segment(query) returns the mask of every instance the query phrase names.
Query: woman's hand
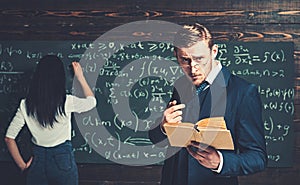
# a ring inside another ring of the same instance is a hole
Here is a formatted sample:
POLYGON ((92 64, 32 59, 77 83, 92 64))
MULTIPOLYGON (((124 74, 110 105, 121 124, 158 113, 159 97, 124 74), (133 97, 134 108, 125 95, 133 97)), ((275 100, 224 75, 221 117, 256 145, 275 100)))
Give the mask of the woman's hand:
POLYGON ((94 96, 93 92, 89 86, 87 82, 83 73, 83 70, 79 62, 74 61, 73 63, 72 61, 72 65, 74 70, 74 75, 77 79, 81 86, 84 94, 86 97, 90 96, 94 96))
POLYGON ((75 75, 77 79, 79 79, 85 76, 83 76, 83 71, 81 66, 79 62, 74 62, 76 61, 72 62, 73 69, 74 71, 74 75, 75 75))
POLYGON ((29 168, 32 162, 33 158, 33 156, 31 156, 29 160, 25 163, 25 165, 26 166, 20 167, 22 172, 23 172, 29 168))

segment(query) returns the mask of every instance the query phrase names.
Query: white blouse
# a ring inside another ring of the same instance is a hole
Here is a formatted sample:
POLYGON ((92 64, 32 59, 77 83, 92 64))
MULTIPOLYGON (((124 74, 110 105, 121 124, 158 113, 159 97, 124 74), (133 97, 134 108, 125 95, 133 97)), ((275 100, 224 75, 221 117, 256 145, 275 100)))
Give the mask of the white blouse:
POLYGON ((50 126, 45 128, 40 125, 36 118, 32 116, 28 116, 25 103, 25 99, 22 99, 19 107, 14 117, 7 130, 6 137, 10 138, 15 139, 24 125, 26 123, 32 135, 32 142, 39 146, 47 147, 51 147, 56 146, 68 140, 71 140, 71 113, 75 112, 79 113, 88 111, 96 106, 96 98, 92 96, 85 98, 79 98, 75 96, 71 95, 67 95, 65 103, 65 110, 66 116, 57 116, 57 122, 55 122, 52 128, 50 126))

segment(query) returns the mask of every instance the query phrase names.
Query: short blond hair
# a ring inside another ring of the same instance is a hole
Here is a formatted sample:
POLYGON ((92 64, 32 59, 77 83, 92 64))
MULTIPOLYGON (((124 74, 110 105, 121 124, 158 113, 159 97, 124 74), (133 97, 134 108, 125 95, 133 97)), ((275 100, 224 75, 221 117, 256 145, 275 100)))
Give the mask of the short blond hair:
POLYGON ((203 41, 203 40, 207 42, 209 48, 211 49, 213 45, 214 45, 212 36, 209 30, 204 26, 198 23, 196 23, 192 25, 184 25, 182 29, 178 31, 175 37, 174 41, 174 45, 175 49, 186 47, 189 47, 195 44, 199 41, 203 41))

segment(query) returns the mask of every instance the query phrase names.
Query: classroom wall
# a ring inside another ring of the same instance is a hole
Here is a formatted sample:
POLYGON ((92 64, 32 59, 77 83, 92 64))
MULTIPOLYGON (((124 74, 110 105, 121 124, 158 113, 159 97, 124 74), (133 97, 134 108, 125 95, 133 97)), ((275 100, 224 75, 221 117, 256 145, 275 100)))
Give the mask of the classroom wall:
MULTIPOLYGON (((300 104, 300 70, 300 0, 293 0, 228 0, 224 1, 216 0, 151 0, 111 0, 107 1, 101 0, 55 0, 51 1, 27 0, 1 0, 0 5, 0 40, 94 40, 111 29, 126 23, 141 20, 162 20, 180 24, 198 22, 205 24, 219 40, 234 41, 271 41, 275 42, 284 41, 292 41, 295 45, 294 57, 295 67, 295 97, 294 132, 294 166, 286 168, 268 168, 263 172, 253 175, 239 178, 241 185, 282 185, 294 185, 299 184, 300 170, 300 116, 299 112, 300 104)), ((80 180, 80 185, 128 185, 141 184, 150 185, 159 184, 161 166, 157 165, 137 167, 111 164, 78 164, 80 180)), ((0 162, 0 184, 23 184, 25 174, 21 174, 12 162, 0 162)))

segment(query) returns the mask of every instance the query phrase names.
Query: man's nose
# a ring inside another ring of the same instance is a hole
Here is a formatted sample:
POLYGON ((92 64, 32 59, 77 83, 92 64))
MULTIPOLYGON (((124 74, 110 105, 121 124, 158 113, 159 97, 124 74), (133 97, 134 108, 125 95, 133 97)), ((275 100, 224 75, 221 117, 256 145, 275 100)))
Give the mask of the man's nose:
POLYGON ((192 74, 193 73, 199 70, 200 65, 198 65, 200 64, 196 62, 192 59, 190 64, 191 70, 192 74))

